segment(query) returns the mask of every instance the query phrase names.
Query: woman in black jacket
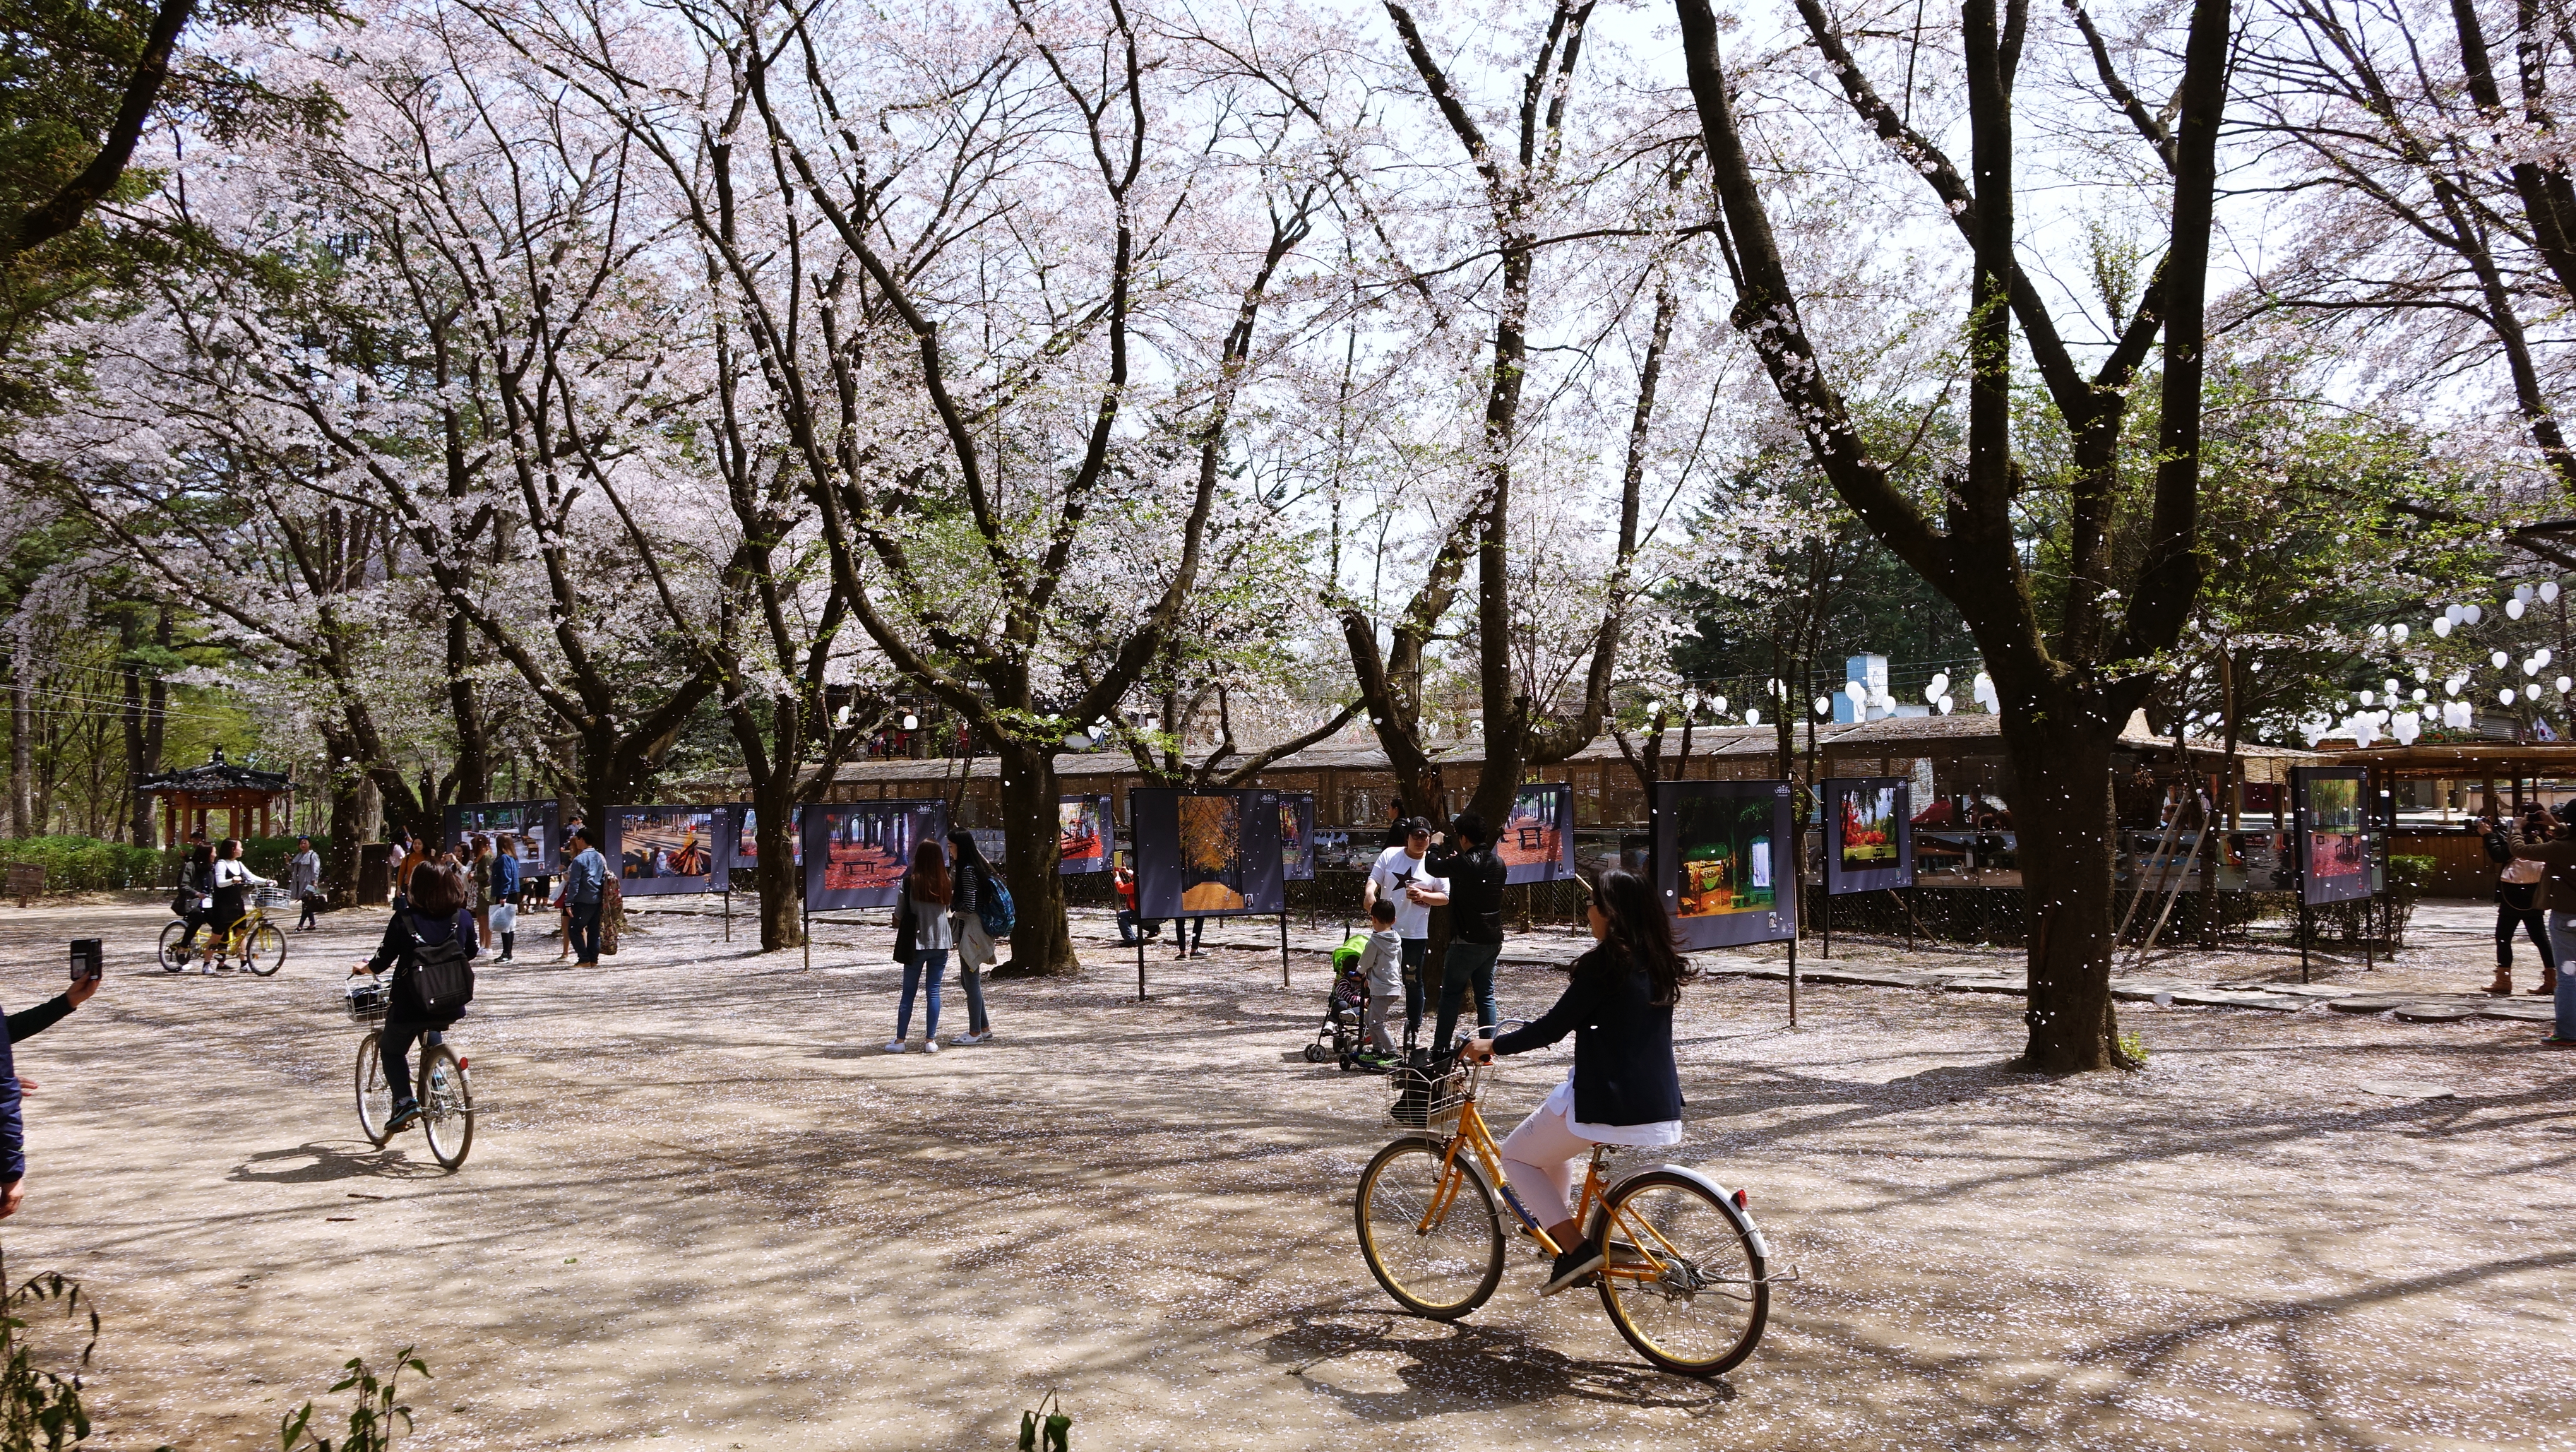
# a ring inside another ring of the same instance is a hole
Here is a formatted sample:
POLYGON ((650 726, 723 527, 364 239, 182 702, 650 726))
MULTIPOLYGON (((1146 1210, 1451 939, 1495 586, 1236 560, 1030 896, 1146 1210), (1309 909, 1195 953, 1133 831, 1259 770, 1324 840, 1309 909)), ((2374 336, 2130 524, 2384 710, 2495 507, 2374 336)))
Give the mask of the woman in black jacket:
POLYGON ((1672 1017, 1680 986, 1692 973, 1676 948, 1662 904, 1646 880, 1615 868, 1600 873, 1586 911, 1597 946, 1575 962, 1566 992, 1542 1018, 1510 1033, 1469 1044, 1465 1052, 1477 1062, 1552 1045, 1572 1032, 1577 1044, 1568 1077, 1500 1146, 1507 1185, 1534 1217, 1552 1214, 1548 1237, 1562 1248, 1541 1295, 1553 1294, 1588 1277, 1603 1262, 1602 1250, 1581 1236, 1569 1202, 1582 1164, 1598 1143, 1657 1148, 1680 1141, 1682 1101, 1672 1043, 1672 1017))
MULTIPOLYGON (((2500 870, 2494 894, 2498 905, 2495 929, 2497 970, 2487 994, 2498 997, 2512 997, 2513 936, 2518 927, 2524 930, 2537 948, 2543 972, 2542 986, 2534 992, 2545 996, 2555 991, 2556 962, 2537 897, 2545 872, 2528 858, 2517 868, 2514 847, 2496 818, 2490 817, 2471 826, 2481 834, 2488 857, 2500 870)), ((2545 843, 2555 835, 2547 815, 2536 812, 2523 824, 2526 843, 2545 843)))
POLYGON ((387 995, 391 1007, 381 1031, 380 1059, 395 1102, 385 1131, 390 1134, 408 1127, 421 1113, 413 1089, 409 1053, 415 1041, 427 1034, 436 1043, 435 1034, 450 1025, 413 1017, 403 979, 417 971, 422 950, 455 947, 465 962, 476 956, 479 947, 462 868, 424 862, 414 869, 406 906, 393 913, 374 958, 352 969, 352 974, 394 971, 393 991, 387 995))

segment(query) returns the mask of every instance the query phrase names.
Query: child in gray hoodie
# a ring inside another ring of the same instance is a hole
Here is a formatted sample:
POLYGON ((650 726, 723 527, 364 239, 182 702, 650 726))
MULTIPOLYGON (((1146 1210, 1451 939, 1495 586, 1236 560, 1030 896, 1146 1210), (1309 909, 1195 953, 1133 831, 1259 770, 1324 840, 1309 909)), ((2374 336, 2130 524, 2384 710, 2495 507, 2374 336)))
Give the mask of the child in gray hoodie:
POLYGON ((1395 926, 1395 903, 1391 897, 1380 897, 1371 904, 1373 932, 1356 966, 1367 981, 1369 995, 1364 1028, 1363 1051, 1391 1055, 1397 1049, 1386 1019, 1391 1009, 1400 1008, 1403 1002, 1402 965, 1402 940, 1395 926))

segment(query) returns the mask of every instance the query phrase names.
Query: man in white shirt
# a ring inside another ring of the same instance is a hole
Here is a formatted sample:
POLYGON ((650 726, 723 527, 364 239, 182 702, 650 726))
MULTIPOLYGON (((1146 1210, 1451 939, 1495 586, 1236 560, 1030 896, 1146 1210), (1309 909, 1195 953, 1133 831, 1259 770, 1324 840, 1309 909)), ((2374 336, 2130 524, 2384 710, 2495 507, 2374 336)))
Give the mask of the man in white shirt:
POLYGON ((1396 911, 1395 928, 1400 937, 1408 1043, 1417 1035, 1424 1008, 1421 972, 1427 956, 1431 908, 1448 902, 1448 883, 1425 872, 1423 863, 1432 842, 1429 821, 1416 817, 1405 822, 1405 845, 1384 849, 1368 875, 1362 904, 1364 912, 1382 897, 1392 901, 1396 911))

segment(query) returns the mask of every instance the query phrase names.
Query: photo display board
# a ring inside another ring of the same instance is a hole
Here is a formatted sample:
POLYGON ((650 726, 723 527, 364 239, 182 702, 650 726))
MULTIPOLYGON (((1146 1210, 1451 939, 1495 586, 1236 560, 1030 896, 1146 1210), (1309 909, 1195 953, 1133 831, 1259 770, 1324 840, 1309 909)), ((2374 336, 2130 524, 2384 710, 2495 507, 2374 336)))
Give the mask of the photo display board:
POLYGON ((1654 784, 1651 879, 1662 893, 1678 942, 1686 951, 1793 939, 1797 929, 1795 887, 1791 872, 1790 845, 1795 828, 1790 785, 1782 781, 1667 781, 1654 784))
POLYGON ((1317 861, 1317 840, 1315 828, 1315 796, 1308 792, 1280 792, 1278 812, 1283 880, 1312 881, 1315 877, 1317 861))
POLYGON ((461 847, 467 838, 478 834, 493 837, 496 855, 501 849, 500 837, 510 836, 512 853, 517 857, 523 878, 553 875, 561 839, 557 827, 557 804, 551 800, 460 804, 444 808, 443 847, 461 847))
POLYGON ((1274 914, 1284 911, 1279 792, 1259 790, 1186 791, 1176 788, 1138 788, 1129 793, 1139 916, 1147 918, 1274 914))
POLYGON ((1910 780, 1896 777, 1832 778, 1821 783, 1825 805, 1824 881, 1827 894, 1843 894, 1914 886, 1910 780))
POLYGON ((2303 902, 2315 905, 2362 899, 2371 894, 2369 833, 2364 817, 2364 772, 2358 768, 2292 768, 2292 784, 2303 902))
POLYGON ((1506 884, 1521 884, 1563 880, 1575 876, 1572 786, 1567 783, 1520 786, 1494 845, 1507 870, 1506 884))
POLYGON ((916 844, 924 839, 944 842, 947 831, 947 804, 938 798, 806 805, 800 810, 807 911, 893 906, 916 844))
POLYGON ((729 855, 723 850, 730 827, 729 813, 723 807, 704 805, 622 805, 609 807, 605 850, 626 896, 672 895, 727 891, 729 879, 729 855))
MULTIPOLYGON (((749 803, 733 803, 726 806, 729 826, 722 839, 726 845, 727 867, 733 872, 749 872, 757 866, 757 808, 749 803)), ((801 832, 802 807, 790 808, 788 837, 792 860, 800 864, 803 859, 801 832)))
POLYGON ((1112 797, 1104 794, 1060 796, 1058 810, 1059 875, 1083 875, 1108 871, 1115 832, 1112 797))

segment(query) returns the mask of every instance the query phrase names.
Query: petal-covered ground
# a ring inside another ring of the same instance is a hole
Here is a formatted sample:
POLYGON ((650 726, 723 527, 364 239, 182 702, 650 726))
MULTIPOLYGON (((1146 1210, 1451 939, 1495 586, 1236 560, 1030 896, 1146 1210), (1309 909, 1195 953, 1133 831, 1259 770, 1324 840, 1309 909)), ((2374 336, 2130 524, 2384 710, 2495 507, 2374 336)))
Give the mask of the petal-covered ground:
MULTIPOLYGON (((148 965, 157 909, 92 905, 0 912, 0 1003, 25 1008, 58 989, 65 938, 105 935, 112 973, 100 998, 17 1053, 31 1093, 28 1204, 0 1229, 12 1282, 47 1269, 77 1277, 105 1317, 88 1393, 103 1447, 270 1448, 279 1414, 325 1393, 341 1360, 415 1344, 436 1379, 407 1390, 424 1448, 984 1448, 1009 1446, 1022 1407, 1057 1389, 1083 1449, 1507 1448, 2576 1447, 2576 1055, 2539 1048, 2540 1024, 2124 1004, 2150 1068, 2053 1082, 2007 1072, 2020 1005, 2004 995, 1810 985, 1792 1033, 1778 982, 1714 978, 1686 994, 1680 1032, 1690 1139, 1669 1156, 1746 1190, 1776 1252, 1801 1266, 1753 1360, 1713 1385, 1648 1371, 1585 1293, 1538 1301, 1538 1263, 1519 1250, 1494 1301, 1456 1326, 1398 1315, 1356 1254, 1349 1205, 1357 1170, 1387 1137, 1384 1082, 1303 1062, 1326 982, 1311 956, 1283 992, 1273 925, 1220 927, 1204 960, 1150 959, 1151 1001, 1135 1002, 1133 957, 1092 936, 1084 979, 992 985, 998 1044, 887 1056, 898 980, 883 929, 825 928, 813 962, 722 942, 717 918, 642 914, 607 968, 574 972, 531 934, 522 965, 485 972, 473 1015, 453 1033, 485 1108, 469 1164, 442 1174, 414 1134, 377 1153, 357 1135, 339 973, 374 942, 380 914, 334 914, 272 980, 167 976, 148 965)), ((2466 909, 2421 919, 2425 944, 2388 978, 2321 968, 2354 985, 2477 987, 2492 951, 2466 909)), ((1570 1048, 1511 1062, 1493 1115, 1502 1129, 1562 1075, 1570 1048)), ((1506 1013, 1544 1008, 1557 975, 1505 964, 1506 1013)), ((952 972, 942 1036, 965 1026, 952 972)), ((2240 979, 2277 961, 2199 974, 2240 979)))

